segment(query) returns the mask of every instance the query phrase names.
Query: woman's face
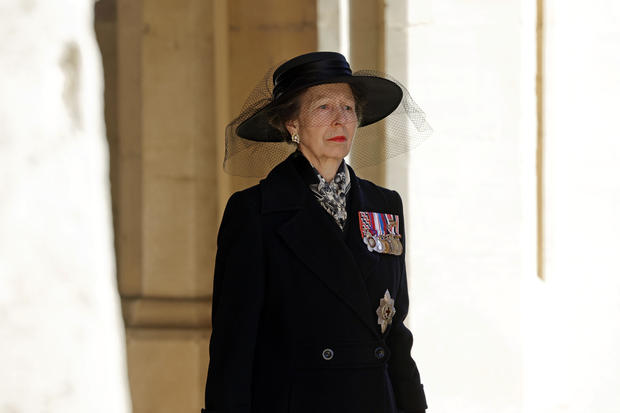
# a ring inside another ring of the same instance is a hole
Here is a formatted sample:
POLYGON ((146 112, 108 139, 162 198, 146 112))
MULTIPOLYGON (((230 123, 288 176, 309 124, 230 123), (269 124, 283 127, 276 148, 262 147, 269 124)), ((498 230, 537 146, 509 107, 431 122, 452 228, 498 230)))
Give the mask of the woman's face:
POLYGON ((332 159, 340 161, 349 153, 358 123, 355 107, 355 100, 350 87, 347 83, 335 83, 315 86, 308 88, 300 97, 300 108, 298 117, 285 123, 291 135, 296 133, 299 137, 299 148, 314 165, 332 159))

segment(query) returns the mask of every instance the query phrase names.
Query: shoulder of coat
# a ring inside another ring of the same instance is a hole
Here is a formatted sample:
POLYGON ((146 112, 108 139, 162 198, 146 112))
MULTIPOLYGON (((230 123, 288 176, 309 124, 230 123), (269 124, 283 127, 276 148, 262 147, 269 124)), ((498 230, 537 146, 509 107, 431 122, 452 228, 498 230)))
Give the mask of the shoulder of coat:
POLYGON ((260 205, 260 188, 258 184, 236 192, 231 195, 228 201, 229 207, 240 208, 246 210, 252 210, 259 211, 260 205))
POLYGON ((395 209, 402 209, 402 200, 398 192, 378 185, 365 179, 358 178, 360 187, 366 196, 368 198, 379 202, 385 205, 386 208, 395 209))

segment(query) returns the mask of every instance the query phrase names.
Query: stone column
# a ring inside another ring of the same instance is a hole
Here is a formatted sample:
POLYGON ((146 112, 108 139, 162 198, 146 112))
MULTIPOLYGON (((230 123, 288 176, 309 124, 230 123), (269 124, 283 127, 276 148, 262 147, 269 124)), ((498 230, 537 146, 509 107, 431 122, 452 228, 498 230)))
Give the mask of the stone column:
MULTIPOLYGON (((261 0, 259 8, 255 0, 229 0, 228 5, 228 44, 227 51, 230 111, 227 121, 237 115, 248 95, 265 74, 267 69, 299 54, 316 51, 318 43, 317 38, 317 0, 298 0, 294 2, 283 0, 261 0)), ((227 184, 224 198, 234 191, 257 183, 258 179, 231 177, 227 184)), ((223 139, 224 125, 220 125, 218 139, 223 139)))
POLYGON ((81 412, 130 412, 130 405, 125 362, 124 337, 115 274, 108 172, 108 150, 104 135, 101 62, 92 29, 94 1, 33 0, 20 2, 3 1, 0 10, 0 213, 0 412, 30 412, 66 413, 81 412))
MULTIPOLYGON (((207 368, 213 269, 220 216, 231 192, 254 184, 259 180, 231 177, 223 173, 224 127, 240 109, 243 101, 268 68, 281 60, 316 48, 316 6, 313 0, 292 3, 282 0, 262 1, 259 7, 251 0, 218 1, 190 0, 116 0, 116 46, 107 41, 108 47, 116 47, 118 78, 109 86, 117 88, 116 100, 109 103, 117 108, 117 123, 115 201, 119 279, 126 325, 130 380, 135 412, 198 412, 202 406, 207 368)), ((112 117, 107 125, 114 127, 112 117)))
POLYGON ((213 3, 200 0, 182 0, 150 1, 118 0, 116 5, 118 77, 117 81, 118 141, 115 148, 118 168, 116 186, 117 236, 119 283, 127 332, 128 365, 135 412, 199 411, 203 401, 204 375, 207 365, 208 335, 210 316, 211 277, 215 252, 215 235, 218 227, 217 176, 214 105, 214 79, 213 3))
MULTIPOLYGON (((385 0, 350 0, 350 63, 354 71, 362 69, 373 69, 381 71, 385 71, 385 0)), ((356 170, 359 175, 379 185, 385 185, 385 163, 356 170)), ((370 144, 370 151, 385 152, 385 130, 375 124, 367 127, 372 128, 376 133, 377 139, 370 144)), ((356 168, 356 149, 354 144, 350 155, 352 166, 356 168)))

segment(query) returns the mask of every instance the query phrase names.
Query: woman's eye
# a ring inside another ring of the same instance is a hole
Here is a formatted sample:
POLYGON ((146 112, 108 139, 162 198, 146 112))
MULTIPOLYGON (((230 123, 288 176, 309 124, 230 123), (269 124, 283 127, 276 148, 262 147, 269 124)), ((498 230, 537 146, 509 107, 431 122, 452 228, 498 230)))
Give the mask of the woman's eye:
POLYGON ((328 107, 328 105, 327 104, 323 104, 318 107, 321 109, 327 109, 328 107))
POLYGON ((352 106, 346 105, 344 107, 345 110, 350 111, 353 109, 352 106))

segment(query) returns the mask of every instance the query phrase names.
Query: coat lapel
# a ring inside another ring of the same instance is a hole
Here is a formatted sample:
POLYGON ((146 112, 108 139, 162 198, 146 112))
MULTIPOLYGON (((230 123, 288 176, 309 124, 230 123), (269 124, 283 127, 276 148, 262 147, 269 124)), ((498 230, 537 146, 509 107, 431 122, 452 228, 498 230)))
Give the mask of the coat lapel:
POLYGON ((278 233, 289 248, 311 271, 329 289, 345 303, 375 335, 379 334, 374 315, 356 257, 348 247, 339 230, 314 198, 289 158, 277 167, 262 184, 263 202, 263 213, 294 209, 298 211, 278 229, 278 233))

